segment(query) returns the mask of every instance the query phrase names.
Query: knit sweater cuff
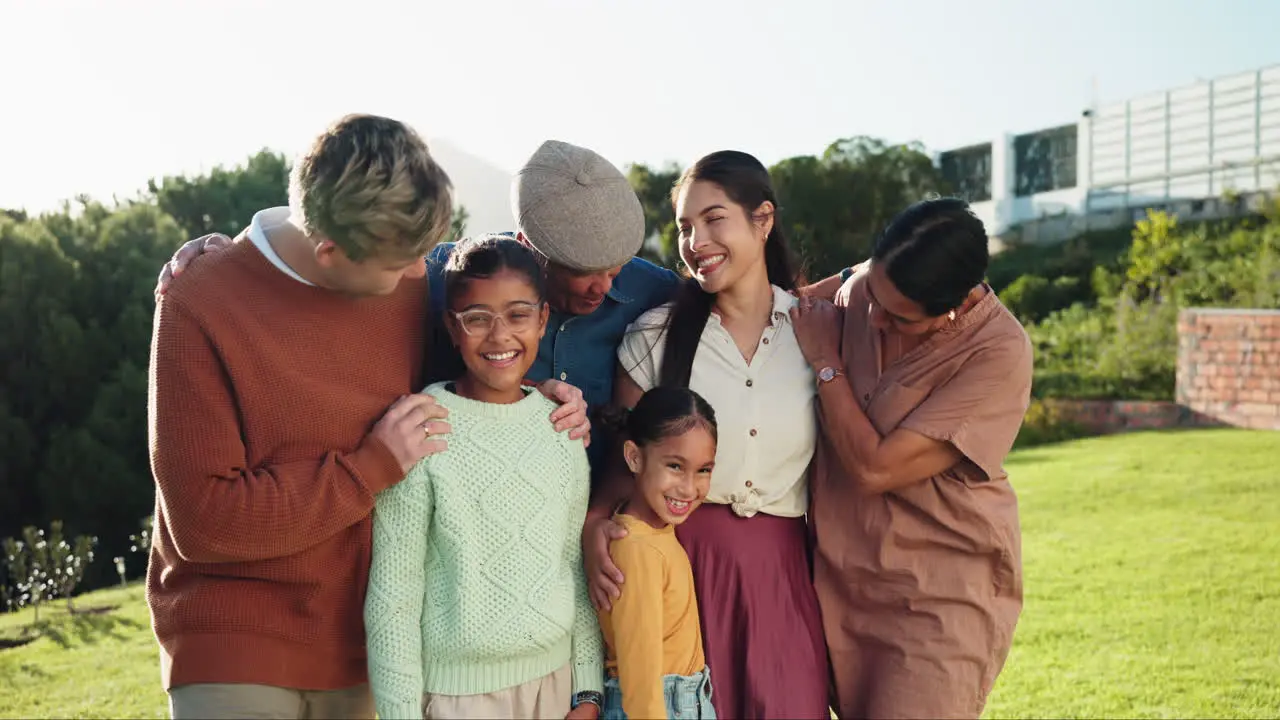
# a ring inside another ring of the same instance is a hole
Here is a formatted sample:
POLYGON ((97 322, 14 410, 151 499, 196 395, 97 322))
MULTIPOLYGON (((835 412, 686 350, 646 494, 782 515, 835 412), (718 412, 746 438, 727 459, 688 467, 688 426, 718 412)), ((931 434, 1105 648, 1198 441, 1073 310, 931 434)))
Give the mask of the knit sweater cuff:
POLYGON ((379 703, 376 709, 379 720, 420 720, 423 716, 423 709, 421 704, 407 703, 400 701, 395 702, 379 703))
POLYGON ((589 691, 602 693, 604 685, 604 667, 601 661, 589 662, 574 662, 572 669, 572 692, 575 696, 579 693, 589 691))
POLYGON ((365 438, 361 445, 351 456, 352 463, 359 474, 359 479, 368 488, 371 493, 376 494, 394 485, 406 477, 399 461, 384 443, 371 435, 365 438))

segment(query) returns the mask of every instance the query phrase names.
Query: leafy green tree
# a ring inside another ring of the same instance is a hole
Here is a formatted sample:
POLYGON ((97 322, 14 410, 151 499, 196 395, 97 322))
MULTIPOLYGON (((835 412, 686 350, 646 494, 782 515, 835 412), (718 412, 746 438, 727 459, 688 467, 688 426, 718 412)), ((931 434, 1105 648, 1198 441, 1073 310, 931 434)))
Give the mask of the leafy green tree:
POLYGON ((873 138, 859 136, 839 140, 829 146, 820 157, 805 156, 789 158, 778 163, 770 171, 779 196, 783 219, 795 250, 803 260, 807 276, 811 279, 824 277, 869 257, 875 239, 892 217, 908 205, 934 194, 946 193, 947 187, 939 171, 919 144, 891 145, 873 138))
POLYGON ((458 204, 454 209, 451 220, 451 225, 449 241, 456 242, 466 237, 466 229, 469 218, 469 214, 464 206, 458 204))
POLYGON ((674 268, 679 266, 678 247, 671 196, 672 190, 682 171, 676 163, 669 163, 658 169, 653 169, 643 164, 635 164, 628 167, 627 178, 640 199, 644 213, 646 243, 640 255, 657 264, 674 268))
POLYGON ((264 149, 249 158, 245 165, 234 168, 216 167, 207 174, 194 177, 170 176, 148 182, 148 188, 160 210, 170 215, 189 238, 215 232, 234 237, 246 226, 255 212, 264 208, 288 204, 288 183, 290 164, 284 155, 264 149))

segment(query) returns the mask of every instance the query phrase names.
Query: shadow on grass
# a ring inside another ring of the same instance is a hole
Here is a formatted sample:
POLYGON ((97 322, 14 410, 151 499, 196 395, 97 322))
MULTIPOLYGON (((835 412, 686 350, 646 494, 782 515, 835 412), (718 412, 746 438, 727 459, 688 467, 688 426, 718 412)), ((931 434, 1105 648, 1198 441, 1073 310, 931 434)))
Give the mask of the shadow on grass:
POLYGON ((39 635, 46 637, 64 649, 72 646, 72 638, 85 645, 95 644, 105 638, 125 639, 128 631, 135 631, 143 627, 142 623, 132 619, 116 615, 109 612, 115 608, 91 608, 71 614, 55 621, 43 622, 39 628, 39 635))
POLYGON ((0 650, 3 650, 21 647, 34 641, 39 636, 34 633, 29 635, 22 635, 15 637, 0 637, 0 650))

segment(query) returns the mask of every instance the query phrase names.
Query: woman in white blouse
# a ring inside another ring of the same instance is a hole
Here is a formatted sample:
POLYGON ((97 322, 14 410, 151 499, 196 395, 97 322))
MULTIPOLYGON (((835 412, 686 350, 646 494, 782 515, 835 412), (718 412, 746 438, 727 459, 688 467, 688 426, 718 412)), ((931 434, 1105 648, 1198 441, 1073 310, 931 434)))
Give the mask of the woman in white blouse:
MULTIPOLYGON (((808 505, 807 472, 816 441, 815 377, 796 341, 789 314, 797 279, 777 219, 776 197, 766 168, 754 156, 725 150, 704 157, 684 173, 671 193, 680 231, 680 253, 693 276, 674 303, 645 313, 631 326, 618 351, 619 367, 614 397, 619 406, 632 407, 644 392, 657 385, 687 386, 707 398, 720 418, 719 446, 708 499, 676 532, 692 563, 717 716, 724 718, 828 718, 828 665, 820 617, 809 566, 805 513, 808 505)), ((627 588, 608 579, 619 575, 607 556, 607 534, 618 530, 596 521, 584 539, 593 598, 599 606, 627 588)), ((626 497, 624 473, 616 473, 610 487, 599 489, 592 514, 605 517, 617 498, 626 497)))

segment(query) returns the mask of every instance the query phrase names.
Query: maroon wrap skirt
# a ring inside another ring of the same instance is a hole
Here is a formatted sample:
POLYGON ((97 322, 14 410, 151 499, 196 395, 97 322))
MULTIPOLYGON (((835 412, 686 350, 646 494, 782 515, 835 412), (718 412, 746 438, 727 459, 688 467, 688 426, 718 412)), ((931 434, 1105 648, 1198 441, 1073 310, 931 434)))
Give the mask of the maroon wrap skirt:
POLYGON ((808 551, 808 535, 804 518, 783 518, 760 513, 750 518, 738 517, 726 504, 702 504, 676 532, 691 561, 716 714, 722 720, 754 718, 829 719, 829 669, 821 616, 812 581, 808 551))

